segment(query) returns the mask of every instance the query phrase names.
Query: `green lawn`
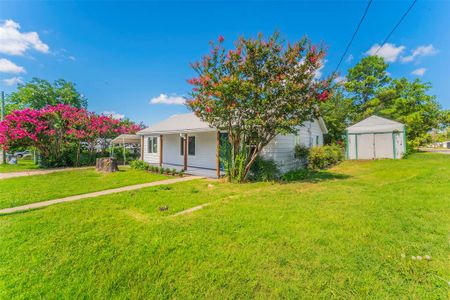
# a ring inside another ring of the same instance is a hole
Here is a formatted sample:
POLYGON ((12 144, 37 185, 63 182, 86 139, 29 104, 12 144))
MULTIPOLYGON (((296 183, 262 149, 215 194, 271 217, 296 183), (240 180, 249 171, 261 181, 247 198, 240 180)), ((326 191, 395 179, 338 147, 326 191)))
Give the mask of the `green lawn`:
POLYGON ((114 188, 130 185, 166 179, 171 177, 165 175, 153 174, 147 172, 131 169, 127 167, 120 167, 120 171, 112 173, 104 173, 98 172, 94 169, 84 169, 80 170, 59 172, 43 175, 39 175, 6 179, 0 180, 0 208, 12 207, 31 203, 74 195, 114 188))
POLYGON ((450 227, 450 156, 435 154, 417 154, 401 161, 346 162, 308 182, 284 184, 263 183, 239 185, 205 181, 193 181, 51 206, 44 209, 0 217, 0 299, 20 298, 176 298, 180 299, 217 298, 312 298, 431 299, 448 299, 450 275, 448 234, 450 227), (170 217, 174 212, 203 203, 212 204, 189 215, 170 217), (419 256, 431 255, 431 261, 410 259, 419 256), (170 210, 161 212, 158 208, 167 204, 170 210))
POLYGON ((0 164, 0 173, 20 172, 23 171, 35 170, 39 168, 38 165, 34 164, 33 160, 25 159, 19 159, 17 164, 15 165, 4 164, 0 164))

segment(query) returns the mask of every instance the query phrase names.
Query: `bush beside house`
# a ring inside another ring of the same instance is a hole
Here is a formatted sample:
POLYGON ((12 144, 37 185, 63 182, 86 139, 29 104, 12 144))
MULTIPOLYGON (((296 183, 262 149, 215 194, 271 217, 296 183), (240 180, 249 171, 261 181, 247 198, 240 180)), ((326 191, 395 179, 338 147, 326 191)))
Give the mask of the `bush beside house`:
POLYGON ((130 167, 137 170, 141 170, 148 171, 152 173, 161 174, 171 175, 174 176, 179 175, 177 176, 183 177, 185 173, 184 170, 177 171, 176 169, 173 169, 161 167, 150 165, 147 163, 141 160, 134 160, 130 162, 130 167))

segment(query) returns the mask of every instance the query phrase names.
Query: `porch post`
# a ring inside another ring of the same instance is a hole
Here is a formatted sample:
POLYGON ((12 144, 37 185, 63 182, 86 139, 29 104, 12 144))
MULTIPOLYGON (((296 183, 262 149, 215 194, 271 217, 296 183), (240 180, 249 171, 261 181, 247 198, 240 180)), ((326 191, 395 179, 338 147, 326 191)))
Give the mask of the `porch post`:
POLYGON ((188 146, 187 148, 188 144, 188 135, 187 132, 184 136, 184 170, 187 171, 187 160, 188 152, 187 154, 188 150, 187 152, 188 146))
POLYGON ((216 175, 218 179, 220 176, 220 131, 217 131, 216 136, 216 175))
POLYGON ((144 136, 141 136, 141 150, 140 148, 141 152, 141 160, 144 160, 144 136))
POLYGON ((164 165, 163 164, 163 135, 160 135, 160 166, 164 165))

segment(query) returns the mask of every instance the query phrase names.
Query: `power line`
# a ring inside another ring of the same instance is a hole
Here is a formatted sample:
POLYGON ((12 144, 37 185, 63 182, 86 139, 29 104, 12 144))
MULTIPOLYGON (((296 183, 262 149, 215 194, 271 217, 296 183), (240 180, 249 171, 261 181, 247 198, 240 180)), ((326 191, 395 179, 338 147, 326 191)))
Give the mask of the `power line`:
POLYGON ((369 1, 361 18, 345 50, 342 56, 341 57, 339 62, 334 72, 335 73, 337 72, 350 47, 359 30, 361 25, 364 20, 373 1, 374 0, 369 0, 369 1))
POLYGON ((413 1, 411 4, 394 27, 391 31, 387 36, 381 45, 380 45, 375 53, 375 56, 379 51, 386 43, 392 35, 394 32, 402 22, 404 19, 409 13, 417 1, 418 0, 413 0, 413 1))

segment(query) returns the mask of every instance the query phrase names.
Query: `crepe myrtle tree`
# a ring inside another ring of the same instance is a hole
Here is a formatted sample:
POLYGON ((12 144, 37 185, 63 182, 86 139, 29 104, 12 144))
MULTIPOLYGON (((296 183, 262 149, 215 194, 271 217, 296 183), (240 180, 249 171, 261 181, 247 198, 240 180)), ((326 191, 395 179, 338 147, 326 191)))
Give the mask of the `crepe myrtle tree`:
POLYGON ((314 45, 306 38, 292 44, 283 42, 278 32, 266 39, 260 33, 257 38, 239 38, 234 44, 234 48, 227 51, 224 45, 224 39, 221 35, 216 42, 211 42, 211 50, 209 55, 205 55, 201 61, 191 64, 197 76, 187 81, 192 85, 191 99, 187 101, 187 105, 202 120, 221 130, 228 132, 228 137, 231 148, 227 171, 229 178, 242 182, 247 176, 251 167, 261 150, 278 134, 295 133, 297 126, 318 116, 318 103, 326 100, 330 97, 329 85, 332 79, 318 80, 316 75, 326 54, 323 47, 314 45))
POLYGON ((91 153, 99 140, 109 139, 124 133, 134 133, 142 128, 141 126, 131 122, 123 123, 119 120, 114 119, 108 116, 98 115, 85 109, 62 104, 58 104, 54 106, 46 106, 40 109, 32 109, 28 108, 14 111, 7 115, 4 121, 0 122, 0 147, 6 150, 18 147, 32 147, 38 150, 48 166, 64 166, 70 163, 65 160, 66 154, 70 152, 76 153, 76 160, 75 165, 79 164, 80 147, 82 143, 87 143, 91 153))

